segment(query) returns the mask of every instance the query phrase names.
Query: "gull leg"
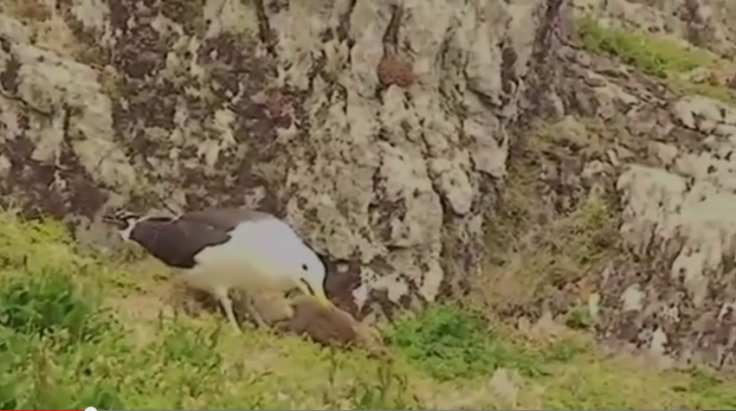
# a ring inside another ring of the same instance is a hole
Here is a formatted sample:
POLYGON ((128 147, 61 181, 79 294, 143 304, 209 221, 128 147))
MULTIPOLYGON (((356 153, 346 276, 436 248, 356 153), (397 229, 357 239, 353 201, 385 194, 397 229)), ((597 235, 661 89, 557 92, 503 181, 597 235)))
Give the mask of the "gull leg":
POLYGON ((255 307, 252 296, 248 293, 246 293, 245 297, 245 307, 249 315, 260 329, 267 329, 268 326, 259 313, 255 307))
POLYGON ((233 312, 233 306, 232 301, 229 296, 228 289, 226 288, 219 288, 214 291, 214 294, 218 299, 228 320, 233 328, 238 332, 241 331, 233 312))

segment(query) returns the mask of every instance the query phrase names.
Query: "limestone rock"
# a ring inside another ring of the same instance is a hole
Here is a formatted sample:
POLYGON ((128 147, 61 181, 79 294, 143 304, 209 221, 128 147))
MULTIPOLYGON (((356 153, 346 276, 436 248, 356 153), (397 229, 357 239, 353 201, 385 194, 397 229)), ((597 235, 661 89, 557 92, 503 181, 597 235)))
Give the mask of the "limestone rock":
MULTIPOLYGON (((733 366, 736 340, 733 304, 736 293, 733 283, 736 251, 734 236, 736 225, 732 211, 736 205, 736 183, 734 179, 736 106, 701 96, 676 96, 639 77, 616 71, 610 62, 587 58, 581 61, 572 53, 570 63, 566 66, 560 93, 570 112, 583 114, 591 121, 597 121, 605 132, 587 143, 605 147, 610 152, 627 152, 627 156, 581 157, 576 166, 584 169, 594 161, 601 161, 607 170, 596 177, 605 189, 614 213, 609 217, 618 222, 618 253, 592 274, 594 303, 590 311, 597 333, 606 340, 630 344, 658 357, 667 357, 679 362, 702 361, 721 367, 733 366), (627 90, 627 94, 601 93, 600 89, 627 90), (612 112, 606 105, 616 107, 612 112)), ((584 193, 594 190, 590 183, 566 182, 558 177, 553 183, 562 185, 553 192, 569 201, 574 185, 585 187, 584 193)))
POLYGON ((22 207, 29 215, 47 214, 66 219, 80 238, 97 244, 111 241, 97 225, 103 210, 125 204, 143 211, 193 209, 213 205, 256 206, 289 220, 329 262, 328 290, 335 302, 360 317, 389 315, 395 307, 416 307, 438 298, 442 289, 461 290, 482 259, 483 223, 497 198, 496 182, 503 178, 513 122, 536 107, 525 103, 528 92, 544 92, 542 77, 552 75, 561 0, 455 2, 447 0, 352 1, 344 0, 260 0, 252 2, 229 0, 143 2, 128 0, 61 0, 38 3, 44 13, 4 9, 0 26, 0 139, 0 192, 5 202, 22 207), (48 30, 57 30, 58 43, 48 30))
MULTIPOLYGON (((623 216, 622 234, 634 257, 646 262, 648 273, 627 277, 616 289, 622 291, 620 303, 628 320, 622 323, 621 318, 611 325, 617 333, 623 333, 656 354, 669 354, 686 359, 701 357, 719 365, 732 360, 730 351, 735 341, 732 299, 735 294, 730 279, 734 274, 736 219, 731 211, 736 203, 732 141, 736 136, 727 128, 735 123, 736 108, 703 97, 692 98, 686 97, 674 103, 674 119, 688 128, 701 132, 703 141, 710 140, 704 151, 677 154, 670 172, 660 168, 632 165, 618 177, 618 189, 622 192, 623 216)), ((613 274, 607 281, 611 285, 622 278, 613 274)))

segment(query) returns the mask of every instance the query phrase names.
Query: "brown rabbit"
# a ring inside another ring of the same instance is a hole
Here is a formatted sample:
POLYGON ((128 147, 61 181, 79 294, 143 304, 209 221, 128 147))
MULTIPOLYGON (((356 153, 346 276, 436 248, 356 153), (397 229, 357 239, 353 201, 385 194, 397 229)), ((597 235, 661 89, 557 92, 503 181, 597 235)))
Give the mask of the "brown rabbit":
POLYGON ((326 307, 310 296, 300 295, 288 301, 282 299, 262 300, 257 303, 257 307, 266 322, 271 322, 274 329, 280 332, 306 336, 312 340, 322 345, 342 348, 355 347, 365 350, 374 357, 385 360, 390 360, 391 356, 389 351, 383 342, 379 332, 374 328, 359 322, 350 314, 334 306, 326 307))

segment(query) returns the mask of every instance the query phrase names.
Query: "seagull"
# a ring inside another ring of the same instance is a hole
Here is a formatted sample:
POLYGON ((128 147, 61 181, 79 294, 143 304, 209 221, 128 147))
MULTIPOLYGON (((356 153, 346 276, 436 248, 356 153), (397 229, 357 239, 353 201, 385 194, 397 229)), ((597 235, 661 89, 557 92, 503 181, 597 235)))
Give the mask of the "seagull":
POLYGON ((158 260, 179 272, 188 285, 209 292, 218 299, 230 324, 239 332, 239 327, 234 315, 229 290, 238 289, 247 293, 246 310, 259 327, 264 329, 267 325, 255 308, 252 299, 253 293, 287 293, 296 288, 313 297, 325 306, 333 306, 325 294, 324 285, 327 270, 318 256, 287 223, 270 214, 260 211, 236 208, 211 208, 198 211, 187 212, 174 217, 143 216, 124 210, 103 216, 103 221, 114 225, 124 241, 137 243, 158 260))

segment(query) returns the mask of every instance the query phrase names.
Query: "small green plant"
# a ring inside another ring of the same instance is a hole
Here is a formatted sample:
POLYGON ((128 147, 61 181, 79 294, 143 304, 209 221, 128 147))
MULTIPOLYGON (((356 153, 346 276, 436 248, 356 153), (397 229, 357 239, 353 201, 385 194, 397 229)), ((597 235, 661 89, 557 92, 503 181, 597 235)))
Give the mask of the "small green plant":
POLYGON ((159 347, 163 361, 168 364, 186 365, 194 367, 203 372, 213 371, 220 367, 223 360, 217 348, 221 329, 218 327, 209 329, 201 328, 186 327, 176 320, 161 319, 160 329, 164 330, 159 347))
MULTIPOLYGON (((99 344, 104 341, 118 341, 122 334, 95 296, 86 293, 75 282, 69 270, 74 264, 54 269, 49 265, 35 264, 35 268, 28 268, 26 272, 0 271, 0 371, 0 404, 5 409, 76 409, 94 404, 102 408, 121 409, 124 405, 108 379, 89 379, 92 370, 98 369, 95 365, 106 358, 99 356, 99 344)), ((32 254, 29 258, 38 257, 32 254)))
POLYGON ((706 68, 713 72, 732 72, 733 61, 723 59, 706 50, 659 37, 639 30, 604 26, 591 16, 586 16, 578 20, 577 27, 583 47, 590 52, 614 58, 647 74, 666 80, 668 86, 674 91, 685 94, 698 94, 733 104, 736 100, 736 93, 725 84, 718 84, 719 80, 697 81, 690 80, 688 74, 698 68, 706 68))
POLYGON ((346 355, 338 349, 330 348, 324 350, 322 360, 327 363, 327 371, 322 392, 322 402, 329 409, 379 409, 402 410, 427 409, 425 405, 420 404, 418 400, 412 396, 409 388, 407 375, 398 370, 393 363, 380 362, 376 364, 366 363, 366 367, 361 369, 358 375, 346 382, 343 374, 354 365, 346 355))
POLYGON ((568 309, 564 316, 564 324, 571 329, 587 331, 591 329, 593 325, 593 320, 591 317, 588 307, 583 305, 577 305, 568 309))
POLYGON ((411 360, 419 364, 435 377, 444 380, 461 377, 471 377, 486 374, 492 374, 494 370, 500 367, 509 367, 518 369, 523 375, 535 375, 541 372, 537 364, 538 355, 504 341, 487 328, 480 317, 456 307, 439 305, 430 308, 415 317, 399 322, 387 338, 390 343, 398 348, 411 360))
POLYGON ((29 266, 48 265, 53 265, 61 260, 68 260, 75 257, 69 254, 69 235, 64 231, 64 227, 57 222, 43 222, 39 221, 29 222, 22 222, 19 217, 14 214, 0 213, 0 224, 4 228, 0 233, 0 266, 7 268, 12 267, 25 269, 29 266))
MULTIPOLYGON (((12 341, 13 351, 9 351, 0 365, 0 404, 6 409, 78 409, 87 407, 91 404, 106 409, 125 409, 113 383, 103 378, 90 379, 88 373, 76 373, 80 368, 74 366, 79 353, 68 350, 61 352, 55 349, 54 342, 22 334, 4 335, 12 341)), ((95 350, 95 346, 85 346, 87 350, 95 350)))
POLYGON ((405 376, 395 373, 391 366, 382 364, 377 367, 375 374, 363 379, 352 385, 350 392, 350 396, 352 400, 353 409, 372 410, 404 410, 427 409, 405 398, 407 391, 407 380, 405 376))
POLYGON ((80 293, 70 276, 62 272, 51 272, 48 267, 38 272, 31 272, 24 275, 15 275, 3 278, 0 284, 0 325, 16 332, 43 337, 52 336, 65 336, 69 343, 87 342, 100 338, 108 329, 106 320, 96 301, 80 293))
POLYGON ((563 338, 548 345, 544 350, 542 356, 545 362, 554 363, 570 363, 574 362, 585 355, 589 347, 588 347, 579 341, 571 338, 563 338))
POLYGON ((714 409, 720 407, 728 407, 720 409, 736 409, 736 392, 732 389, 726 388, 729 384, 728 378, 718 375, 716 371, 702 367, 693 367, 689 369, 690 378, 689 385, 685 389, 690 392, 697 393, 698 397, 696 408, 701 409, 714 409))
POLYGON ((656 38, 636 29, 627 29, 601 26, 593 17, 584 17, 579 22, 578 27, 584 46, 592 51, 598 51, 620 59, 626 63, 639 68, 651 74, 663 77, 672 72, 682 73, 704 66, 712 64, 716 57, 709 52, 692 47, 687 47, 674 41, 656 38))
POLYGON ((687 48, 675 42, 661 39, 656 39, 638 30, 603 26, 592 17, 588 16, 579 19, 577 27, 583 46, 590 51, 616 58, 624 63, 635 67, 650 75, 662 78, 667 78, 669 74, 687 72, 699 67, 710 65, 714 59, 709 53, 701 50, 687 48))

